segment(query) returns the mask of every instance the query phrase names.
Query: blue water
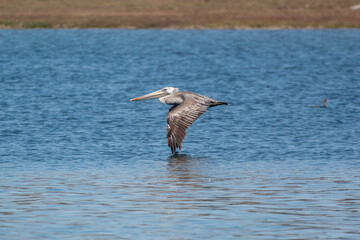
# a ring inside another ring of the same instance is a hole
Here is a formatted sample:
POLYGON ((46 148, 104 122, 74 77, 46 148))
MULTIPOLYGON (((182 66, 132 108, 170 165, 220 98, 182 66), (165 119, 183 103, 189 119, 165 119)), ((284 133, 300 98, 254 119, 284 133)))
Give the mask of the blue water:
POLYGON ((0 30, 0 239, 298 239, 360 239, 360 30, 0 30), (166 140, 166 114, 169 107, 156 100, 129 103, 129 99, 166 87, 171 86, 205 95, 231 104, 210 109, 189 128, 181 153, 172 156, 166 140), (330 99, 327 108, 312 108, 313 105, 321 105, 324 98, 330 99))

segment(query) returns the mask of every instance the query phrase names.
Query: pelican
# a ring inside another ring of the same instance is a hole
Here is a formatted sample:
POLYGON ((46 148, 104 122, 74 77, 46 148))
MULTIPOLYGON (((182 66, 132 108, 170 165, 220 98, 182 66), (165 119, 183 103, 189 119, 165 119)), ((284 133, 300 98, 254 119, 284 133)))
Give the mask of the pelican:
POLYGON ((151 99, 158 98, 162 104, 174 105, 169 109, 169 111, 167 114, 167 133, 168 145, 173 153, 179 148, 181 151, 182 143, 186 135, 186 131, 189 126, 197 119, 210 107, 221 105, 228 105, 228 103, 215 100, 208 97, 197 94, 190 92, 179 92, 179 88, 170 87, 166 87, 157 91, 135 98, 129 100, 132 101, 138 101, 151 99))
POLYGON ((311 106, 314 108, 326 108, 327 107, 326 103, 328 102, 328 99, 324 99, 323 102, 323 106, 311 106))

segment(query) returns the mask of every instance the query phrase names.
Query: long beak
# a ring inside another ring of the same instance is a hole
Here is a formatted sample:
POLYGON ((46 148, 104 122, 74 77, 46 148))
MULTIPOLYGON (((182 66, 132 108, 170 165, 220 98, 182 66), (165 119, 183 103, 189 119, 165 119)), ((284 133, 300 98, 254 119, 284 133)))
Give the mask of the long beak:
POLYGON ((138 101, 152 99, 156 98, 160 98, 164 96, 168 95, 168 93, 161 91, 163 90, 159 90, 136 98, 130 99, 130 101, 138 101))

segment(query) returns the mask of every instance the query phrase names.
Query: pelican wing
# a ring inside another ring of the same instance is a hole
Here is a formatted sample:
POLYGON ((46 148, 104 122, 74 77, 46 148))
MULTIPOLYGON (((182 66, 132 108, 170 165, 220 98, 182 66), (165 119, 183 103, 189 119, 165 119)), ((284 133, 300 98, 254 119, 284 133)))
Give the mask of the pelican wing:
POLYGON ((182 143, 186 135, 186 131, 189 126, 197 119, 208 109, 209 105, 202 101, 197 101, 194 99, 188 99, 179 105, 171 107, 167 115, 167 132, 168 144, 171 149, 173 154, 177 148, 181 149, 182 143))

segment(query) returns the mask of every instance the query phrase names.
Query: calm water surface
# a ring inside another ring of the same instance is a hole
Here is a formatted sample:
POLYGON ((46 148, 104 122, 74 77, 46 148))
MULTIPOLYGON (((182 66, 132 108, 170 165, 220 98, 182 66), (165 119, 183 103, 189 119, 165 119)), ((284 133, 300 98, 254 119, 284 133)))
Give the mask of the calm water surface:
POLYGON ((360 30, 113 30, 0 30, 0 239, 292 239, 360 239, 360 30), (190 127, 181 152, 172 156, 166 140, 166 115, 168 107, 155 100, 129 103, 129 99, 164 87, 171 86, 205 95, 223 101, 228 101, 231 105, 212 108, 190 127), (330 100, 326 109, 311 108, 312 105, 320 105, 325 97, 330 100))

